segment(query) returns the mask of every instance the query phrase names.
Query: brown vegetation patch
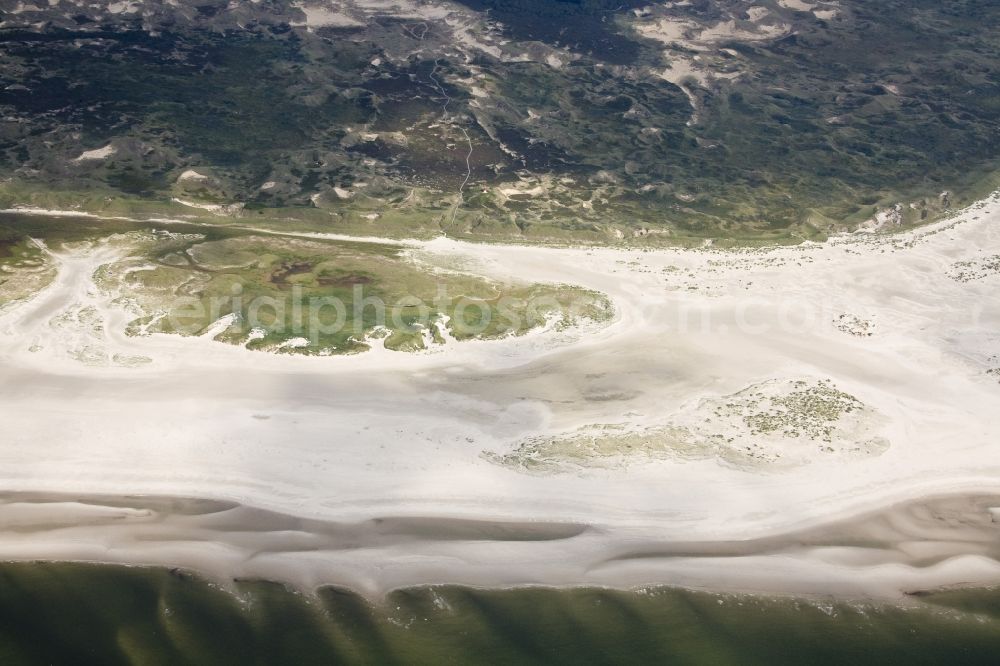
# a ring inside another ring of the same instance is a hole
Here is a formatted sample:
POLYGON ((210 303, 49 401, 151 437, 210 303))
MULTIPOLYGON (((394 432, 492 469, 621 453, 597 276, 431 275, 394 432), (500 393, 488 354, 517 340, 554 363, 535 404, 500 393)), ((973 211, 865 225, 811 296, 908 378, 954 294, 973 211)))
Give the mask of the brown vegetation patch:
POLYGON ((293 262, 287 261, 282 263, 280 267, 271 274, 269 281, 276 285, 287 285, 290 277, 294 275, 303 274, 311 272, 313 268, 312 262, 302 261, 293 262))

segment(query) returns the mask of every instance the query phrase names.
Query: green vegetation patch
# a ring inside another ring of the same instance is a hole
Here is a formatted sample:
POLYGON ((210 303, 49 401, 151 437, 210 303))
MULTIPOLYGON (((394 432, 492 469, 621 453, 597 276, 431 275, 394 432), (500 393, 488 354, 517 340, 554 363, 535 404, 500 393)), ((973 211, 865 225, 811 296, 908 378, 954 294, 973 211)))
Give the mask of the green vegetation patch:
POLYGON ((565 327, 588 321, 604 321, 611 316, 611 303, 600 294, 569 286, 498 284, 476 276, 455 273, 437 274, 421 269, 394 246, 243 234, 212 240, 200 235, 161 231, 132 237, 136 249, 128 259, 104 267, 98 276, 101 285, 137 315, 129 329, 134 335, 158 332, 191 335, 210 334, 217 339, 251 348, 325 355, 363 351, 381 339, 388 349, 414 351, 456 340, 491 339, 524 333, 547 325, 565 327))
POLYGON ((507 35, 501 57, 455 41, 450 27, 387 18, 353 30, 296 28, 274 18, 288 7, 262 2, 259 23, 244 21, 244 30, 211 30, 214 13, 196 21, 173 20, 146 31, 123 15, 70 29, 0 29, 0 200, 20 204, 72 191, 90 209, 114 200, 116 206, 204 204, 234 205, 233 216, 283 219, 288 227, 409 236, 440 232, 468 238, 643 244, 696 244, 704 238, 743 243, 785 243, 814 239, 881 219, 893 228, 919 224, 970 202, 996 186, 1000 148, 1000 5, 982 0, 847 0, 815 11, 796 10, 771 0, 680 3, 652 6, 604 1, 466 0, 475 34, 507 35), (643 38, 656 20, 666 20, 692 34, 737 32, 705 42, 643 38), (745 37, 761 10, 770 36, 745 37), (538 194, 503 194, 521 183, 538 194), (181 178, 192 169, 205 179, 181 178))
POLYGON ((0 223, 0 307, 12 302, 26 298, 49 284, 55 275, 55 270, 41 246, 17 230, 0 223))
POLYGON ((713 458, 724 464, 742 468, 779 469, 816 462, 832 457, 848 459, 879 456, 889 448, 889 442, 878 433, 884 420, 877 411, 825 380, 774 380, 754 385, 732 395, 706 398, 695 404, 686 405, 659 424, 603 424, 584 427, 568 433, 531 437, 517 443, 507 452, 484 451, 483 456, 494 463, 524 472, 537 474, 577 472, 588 469, 618 469, 659 460, 681 461, 713 458))

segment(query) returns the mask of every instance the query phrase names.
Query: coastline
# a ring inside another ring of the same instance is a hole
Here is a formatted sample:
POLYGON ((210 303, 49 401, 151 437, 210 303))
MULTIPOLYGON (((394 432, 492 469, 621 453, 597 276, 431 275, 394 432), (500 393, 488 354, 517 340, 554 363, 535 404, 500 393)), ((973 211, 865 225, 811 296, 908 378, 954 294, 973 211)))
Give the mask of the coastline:
POLYGON ((944 495, 895 504, 789 532, 739 540, 676 541, 656 538, 655 530, 619 530, 609 525, 478 519, 428 515, 374 517, 360 522, 337 522, 303 518, 224 501, 158 497, 72 497, 32 493, 6 494, 0 501, 0 562, 66 562, 188 571, 226 590, 238 581, 257 580, 279 583, 310 596, 326 586, 349 590, 375 603, 400 590, 453 586, 474 589, 602 589, 630 591, 660 588, 784 598, 906 604, 916 596, 943 590, 993 587, 1000 584, 1000 490, 992 495, 944 495))
POLYGON ((0 651, 9 663, 283 663, 292 654, 297 663, 413 663, 578 664, 597 660, 621 663, 763 664, 784 663, 840 664, 847 657, 854 663, 877 664, 902 660, 913 665, 947 663, 959 649, 964 664, 993 664, 1000 644, 1000 589, 925 594, 904 607, 876 601, 806 600, 653 588, 626 592, 589 588, 572 589, 530 588, 487 590, 450 586, 401 589, 374 603, 345 589, 323 588, 308 596, 273 583, 239 580, 226 589, 185 572, 76 564, 0 564, 0 614, 9 630, 0 640, 0 651))

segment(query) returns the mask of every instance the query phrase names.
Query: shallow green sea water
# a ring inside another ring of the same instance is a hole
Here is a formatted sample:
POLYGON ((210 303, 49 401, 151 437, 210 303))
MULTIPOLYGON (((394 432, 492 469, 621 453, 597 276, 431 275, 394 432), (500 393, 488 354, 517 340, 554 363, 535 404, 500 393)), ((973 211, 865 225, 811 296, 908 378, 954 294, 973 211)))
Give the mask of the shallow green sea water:
POLYGON ((922 597, 923 606, 917 608, 780 600, 664 589, 630 593, 588 589, 561 591, 546 589, 487 591, 448 587, 400 591, 376 606, 353 594, 328 588, 312 599, 271 583, 244 582, 229 592, 191 576, 168 571, 66 564, 0 564, 0 664, 17 664, 476 664, 676 663, 681 664, 981 664, 996 663, 1000 652, 1000 592, 982 590, 922 597))

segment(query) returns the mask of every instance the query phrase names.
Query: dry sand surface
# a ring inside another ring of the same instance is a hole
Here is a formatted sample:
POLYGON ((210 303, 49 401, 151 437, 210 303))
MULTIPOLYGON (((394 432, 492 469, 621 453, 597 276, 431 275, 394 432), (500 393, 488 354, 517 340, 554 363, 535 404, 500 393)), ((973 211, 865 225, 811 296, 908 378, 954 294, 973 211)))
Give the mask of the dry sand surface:
POLYGON ((306 587, 335 582, 374 594, 399 586, 432 583, 638 586, 662 583, 719 589, 882 596, 942 585, 1000 582, 995 517, 1000 506, 1000 381, 1000 275, 981 267, 1000 251, 1000 199, 993 197, 942 223, 900 236, 858 234, 824 243, 769 251, 558 249, 476 245, 443 239, 411 243, 412 260, 496 277, 576 284, 606 292, 616 304, 616 319, 600 328, 551 331, 493 342, 450 343, 430 353, 373 352, 339 359, 257 353, 200 338, 124 336, 127 315, 92 283, 93 272, 115 257, 115 248, 99 245, 60 253, 57 281, 37 297, 0 313, 0 489, 12 494, 0 508, 0 558, 68 559, 191 567, 219 577, 264 576, 306 587))

